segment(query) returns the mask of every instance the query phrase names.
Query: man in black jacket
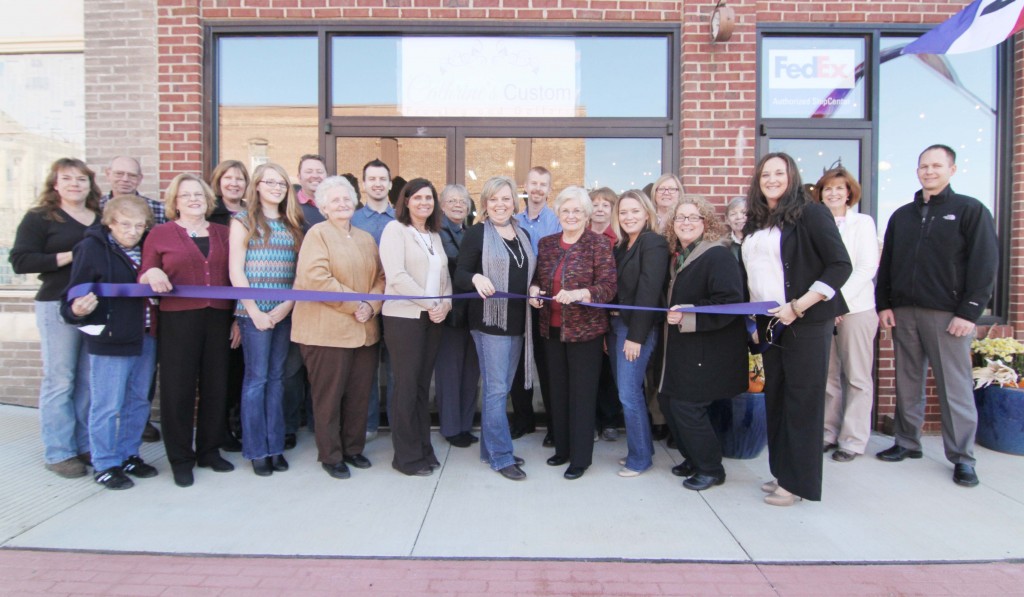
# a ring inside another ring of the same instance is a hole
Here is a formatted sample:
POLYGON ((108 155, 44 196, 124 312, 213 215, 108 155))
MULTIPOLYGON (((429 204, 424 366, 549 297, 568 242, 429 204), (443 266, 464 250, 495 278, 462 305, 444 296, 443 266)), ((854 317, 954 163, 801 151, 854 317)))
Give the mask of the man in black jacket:
POLYGON ((917 174, 922 186, 912 202, 894 211, 887 226, 876 288, 876 302, 882 327, 893 330, 896 381, 895 446, 876 454, 879 459, 890 462, 922 457, 920 438, 925 410, 924 380, 930 362, 935 377, 941 412, 943 441, 947 459, 954 464, 953 482, 969 488, 978 485, 973 450, 977 419, 972 389, 970 349, 977 319, 982 315, 992 295, 997 268, 998 252, 993 219, 987 208, 976 199, 954 193, 948 182, 956 171, 955 152, 945 145, 932 145, 920 154, 917 174))

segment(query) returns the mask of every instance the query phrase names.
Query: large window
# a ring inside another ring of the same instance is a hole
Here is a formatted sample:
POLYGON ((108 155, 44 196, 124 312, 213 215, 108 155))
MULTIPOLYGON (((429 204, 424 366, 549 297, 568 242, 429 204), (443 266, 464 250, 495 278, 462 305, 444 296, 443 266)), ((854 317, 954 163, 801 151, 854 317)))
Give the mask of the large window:
POLYGON ((483 25, 409 26, 403 31, 352 26, 281 27, 259 34, 232 26, 212 27, 207 34, 210 63, 208 83, 216 92, 215 134, 208 154, 212 161, 237 158, 252 166, 272 160, 293 171, 301 154, 321 152, 335 172, 359 174, 364 162, 379 157, 391 165, 393 177, 428 176, 438 186, 451 182, 465 183, 473 193, 488 177, 505 173, 523 184, 528 168, 540 164, 555 172, 556 189, 572 184, 623 189, 642 186, 678 163, 678 80, 679 30, 677 26, 545 28, 543 34, 509 35, 505 28, 483 25))

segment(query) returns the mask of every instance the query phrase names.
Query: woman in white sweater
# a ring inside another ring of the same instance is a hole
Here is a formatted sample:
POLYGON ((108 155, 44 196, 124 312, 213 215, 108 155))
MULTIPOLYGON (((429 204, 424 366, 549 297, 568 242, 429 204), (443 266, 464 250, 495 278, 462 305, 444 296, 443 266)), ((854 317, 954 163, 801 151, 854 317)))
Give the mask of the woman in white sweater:
POLYGON ((853 272, 841 290, 850 312, 836 319, 835 333, 832 343, 826 394, 823 448, 825 452, 836 449, 831 458, 838 462, 849 462, 864 453, 869 438, 873 392, 872 368, 874 357, 874 343, 879 321, 875 308, 873 279, 879 263, 879 246, 875 223, 869 215, 859 213, 851 209, 861 199, 861 186, 848 171, 840 167, 827 171, 815 186, 815 198, 829 208, 833 215, 852 262, 853 272))
POLYGON ((439 465, 430 441, 429 387, 440 342, 443 323, 451 307, 451 299, 428 298, 452 294, 447 258, 440 235, 441 213, 435 188, 427 179, 417 178, 407 183, 400 193, 395 206, 396 219, 384 228, 380 243, 380 255, 386 281, 385 295, 426 297, 422 299, 387 300, 382 309, 384 338, 394 366, 394 385, 390 421, 394 452, 392 467, 406 475, 429 476, 439 465))

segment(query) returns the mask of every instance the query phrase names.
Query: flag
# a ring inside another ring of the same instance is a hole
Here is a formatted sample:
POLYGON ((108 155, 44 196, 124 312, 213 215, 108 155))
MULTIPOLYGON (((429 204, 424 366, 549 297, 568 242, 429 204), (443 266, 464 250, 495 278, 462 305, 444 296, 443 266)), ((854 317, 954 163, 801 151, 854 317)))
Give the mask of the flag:
POLYGON ((974 0, 971 4, 903 49, 903 54, 959 54, 983 49, 997 45, 1016 33, 1024 30, 1024 0, 974 0))

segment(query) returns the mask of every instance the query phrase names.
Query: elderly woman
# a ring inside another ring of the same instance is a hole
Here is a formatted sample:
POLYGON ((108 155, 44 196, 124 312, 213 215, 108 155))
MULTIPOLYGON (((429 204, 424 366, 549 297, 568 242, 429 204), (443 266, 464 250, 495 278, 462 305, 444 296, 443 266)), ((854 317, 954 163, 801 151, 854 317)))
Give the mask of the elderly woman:
POLYGON ((672 219, 674 207, 682 195, 682 183, 676 174, 667 173, 661 175, 652 186, 650 197, 654 202, 656 217, 652 227, 657 233, 663 233, 672 229, 672 219))
MULTIPOLYGON (((194 483, 193 469, 195 465, 211 468, 214 472, 229 472, 235 468, 219 454, 226 426, 226 403, 229 339, 234 301, 219 299, 193 299, 168 296, 161 299, 159 309, 160 406, 164 445, 176 485, 186 488, 194 483)), ((168 292, 178 285, 203 286, 228 286, 228 227, 207 221, 215 206, 213 191, 200 178, 192 174, 180 174, 173 179, 166 191, 166 214, 169 221, 154 228, 146 239, 139 282, 149 284, 155 292, 168 292)))
MULTIPOLYGON (((283 417, 284 369, 290 340, 292 301, 242 299, 236 302, 235 316, 241 330, 245 361, 242 397, 243 456, 251 461, 255 475, 264 476, 288 470, 289 466, 283 455, 285 427, 283 417)), ((234 214, 229 233, 229 274, 233 286, 247 288, 291 289, 294 281, 297 253, 303 238, 303 219, 287 174, 281 165, 266 163, 256 169, 246 195, 247 210, 234 214)))
MULTIPOLYGON (((237 160, 227 160, 220 163, 211 174, 210 185, 216 199, 216 205, 213 212, 207 218, 210 222, 229 227, 232 216, 246 207, 244 199, 249 183, 249 174, 244 164, 237 160)), ((231 350, 229 354, 227 377, 228 386, 225 407, 227 409, 226 424, 222 449, 229 452, 241 452, 241 444, 237 437, 241 437, 240 418, 241 389, 244 377, 244 358, 241 348, 241 334, 237 322, 233 322, 231 329, 231 350)))
POLYGON ((698 491, 722 484, 725 478, 720 444, 708 418, 708 407, 713 401, 730 398, 744 391, 748 385, 746 331, 741 317, 678 312, 679 307, 737 303, 743 301, 743 282, 739 264, 722 242, 723 226, 712 206, 704 198, 682 198, 675 211, 673 229, 665 235, 673 258, 668 296, 671 307, 667 319, 665 360, 659 398, 684 461, 672 469, 673 474, 689 477, 682 482, 685 488, 698 491))
POLYGON ((734 197, 728 204, 725 217, 725 222, 729 233, 727 245, 730 249, 737 260, 741 260, 741 249, 743 238, 743 229, 747 218, 746 197, 734 197))
POLYGON ((620 237, 614 215, 618 201, 618 196, 611 188, 603 187, 591 191, 589 195, 593 206, 593 211, 590 221, 590 230, 607 237, 613 246, 620 241, 620 237))
MULTIPOLYGON (((362 470, 372 465, 363 454, 369 395, 379 350, 380 328, 376 316, 381 307, 381 301, 349 301, 329 302, 301 301, 293 309, 291 339, 299 345, 311 384, 318 459, 326 473, 337 480, 350 478, 349 464, 362 470)), ((384 278, 376 245, 371 235, 351 225, 356 205, 354 189, 345 177, 333 176, 322 181, 315 192, 314 201, 326 220, 309 229, 299 253, 295 289, 368 294, 381 294, 384 290, 384 278)))
MULTIPOLYGON (((654 311, 623 310, 619 312, 612 312, 608 351, 613 360, 613 369, 625 420, 628 453, 618 474, 623 477, 635 477, 652 467, 653 447, 643 387, 645 374, 657 341, 661 315, 654 311)), ((664 238, 650 228, 655 216, 654 208, 648 197, 638 190, 625 191, 619 200, 615 223, 624 236, 614 249, 617 271, 617 303, 624 306, 663 307, 664 286, 668 270, 668 252, 664 238)))
MULTIPOLYGON (((467 318, 468 300, 456 300, 446 319, 442 332, 442 338, 434 371, 436 398, 441 433, 452 446, 463 448, 468 447, 480 440, 471 433, 477 400, 477 388, 481 373, 480 366, 467 318)), ((467 190, 463 185, 449 184, 441 192, 442 221, 440 234, 448 261, 449 273, 454 281, 457 261, 467 228, 466 221, 473 205, 467 190)))
POLYGON ((848 171, 840 167, 827 171, 815 186, 815 200, 825 205, 831 211, 851 260, 853 271, 841 291, 850 313, 836 318, 836 330, 832 338, 825 403, 824 450, 836 449, 831 458, 838 462, 848 462, 863 454, 870 436, 870 417, 873 400, 873 381, 874 345, 879 319, 875 309, 873 280, 879 264, 879 249, 875 223, 869 215, 850 210, 861 199, 861 186, 848 171))
MULTIPOLYGON (((532 252, 529 237, 513 216, 516 212, 515 183, 508 177, 494 177, 485 182, 481 192, 481 205, 484 213, 483 221, 467 231, 459 257, 455 277, 456 288, 474 288, 484 300, 471 302, 469 306, 469 323, 480 360, 480 367, 483 377, 483 389, 481 459, 506 478, 512 480, 523 480, 527 476, 520 467, 522 461, 514 456, 512 440, 507 415, 507 396, 510 391, 526 336, 527 363, 533 363, 531 314, 525 300, 489 298, 497 291, 525 295, 537 262, 532 252)), ((526 371, 524 384, 532 386, 533 376, 526 371)))
MULTIPOLYGON (((99 298, 91 292, 73 300, 64 300, 61 313, 68 322, 81 326, 89 358, 89 381, 93 393, 89 413, 89 441, 96 482, 112 490, 128 489, 135 485, 127 474, 141 478, 157 476, 157 470, 139 457, 142 434, 149 412, 148 394, 155 367, 156 351, 155 324, 148 300, 140 298, 99 298)), ((142 260, 140 242, 146 230, 154 222, 152 213, 145 199, 132 195, 114 197, 106 205, 102 220, 103 230, 92 228, 75 248, 69 287, 86 283, 134 283, 142 260)))
POLYGON ((614 257, 608 240, 589 229, 588 223, 593 207, 588 194, 581 187, 571 186, 561 192, 555 200, 554 208, 563 232, 542 238, 538 247, 538 264, 529 293, 530 297, 547 296, 552 300, 530 299, 531 305, 540 310, 540 332, 545 341, 545 350, 551 378, 551 417, 556 452, 547 462, 551 467, 570 463, 563 476, 570 480, 581 478, 592 462, 595 407, 598 378, 594 373, 599 369, 604 337, 609 330, 607 311, 577 303, 607 303, 616 294, 616 274, 614 257))
POLYGON ((64 157, 52 163, 36 205, 27 212, 18 227, 9 260, 16 274, 38 273, 41 285, 35 296, 34 310, 40 337, 43 375, 38 402, 45 468, 62 477, 73 478, 86 476, 89 460, 89 391, 88 354, 83 345, 83 335, 72 325, 65 322, 60 315, 62 295, 68 285, 73 257, 72 250, 90 229, 98 227, 100 190, 95 181, 95 174, 83 161, 64 157))
POLYGON ((822 480, 821 431, 824 426, 824 399, 834 318, 847 310, 841 294, 837 294, 852 272, 851 262, 833 218, 826 208, 807 199, 795 161, 786 153, 769 153, 759 161, 748 191, 748 219, 744 229, 742 252, 751 301, 773 301, 782 305, 770 311, 773 317, 758 317, 758 334, 773 345, 764 354, 769 463, 772 474, 777 480, 763 484, 766 504, 788 507, 800 499, 820 501, 822 480))
POLYGON ((383 309, 385 342, 394 363, 394 388, 391 412, 391 428, 394 451, 392 467, 406 475, 429 476, 439 464, 430 442, 429 386, 441 338, 443 323, 451 307, 450 299, 432 298, 451 294, 451 280, 440 234, 441 216, 436 190, 427 179, 417 178, 408 182, 399 194, 395 209, 396 219, 385 226, 381 237, 380 254, 386 280, 385 294, 423 297, 425 298, 386 300, 383 309))

